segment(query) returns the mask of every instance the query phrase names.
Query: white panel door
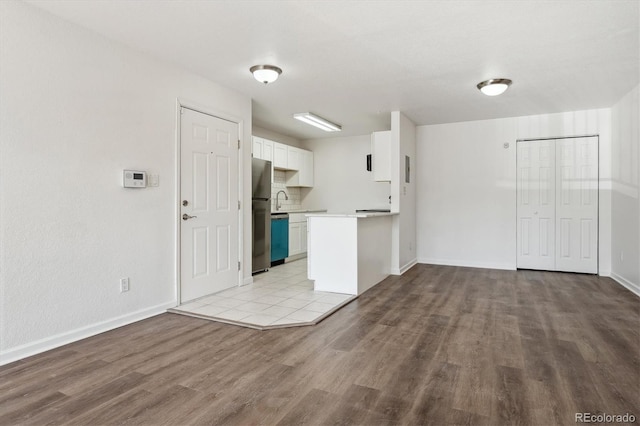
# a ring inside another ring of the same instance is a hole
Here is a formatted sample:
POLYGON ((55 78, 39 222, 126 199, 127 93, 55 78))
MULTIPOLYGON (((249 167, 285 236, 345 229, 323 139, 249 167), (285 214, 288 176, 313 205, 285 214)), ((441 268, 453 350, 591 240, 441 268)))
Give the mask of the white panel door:
POLYGON ((238 216, 238 124, 188 109, 182 108, 181 113, 181 218, 180 236, 181 240, 180 265, 181 270, 180 299, 182 303, 238 285, 238 243, 239 239, 238 216))
POLYGON ((555 154, 554 141, 550 140, 517 142, 517 268, 555 270, 555 225, 556 221, 555 210, 555 154))
POLYGON ((556 253, 556 269, 560 271, 590 273, 598 273, 598 140, 596 136, 586 138, 572 138, 556 140, 556 253))

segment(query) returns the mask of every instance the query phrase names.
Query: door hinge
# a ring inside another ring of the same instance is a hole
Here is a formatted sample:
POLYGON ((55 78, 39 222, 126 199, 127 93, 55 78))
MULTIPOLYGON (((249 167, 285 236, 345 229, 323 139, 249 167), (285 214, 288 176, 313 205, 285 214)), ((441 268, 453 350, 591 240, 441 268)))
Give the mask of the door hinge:
POLYGON ((241 201, 238 201, 238 210, 242 209, 241 208, 241 201))
POLYGON ((242 262, 238 261, 238 271, 242 270, 241 269, 241 263, 242 262))
POLYGON ((238 149, 240 149, 240 140, 236 141, 238 142, 238 149))

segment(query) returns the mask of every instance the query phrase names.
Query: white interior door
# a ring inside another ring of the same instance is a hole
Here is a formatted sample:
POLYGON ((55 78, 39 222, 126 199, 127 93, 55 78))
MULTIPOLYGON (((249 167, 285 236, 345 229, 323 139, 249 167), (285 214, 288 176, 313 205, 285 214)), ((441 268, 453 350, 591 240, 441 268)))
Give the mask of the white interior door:
POLYGON ((557 252, 556 263, 556 269, 561 271, 591 273, 597 273, 598 269, 598 144, 597 136, 587 138, 572 138, 556 140, 556 158, 557 168, 556 191, 556 248, 557 252))
POLYGON ((518 268, 550 270, 555 270, 555 225, 556 221, 555 210, 555 152, 554 141, 550 140, 526 141, 517 143, 517 239, 518 245, 517 262, 518 268))
POLYGON ((181 221, 180 236, 181 240, 180 265, 181 270, 180 295, 181 303, 234 286, 238 285, 238 252, 239 236, 238 211, 238 124, 188 109, 181 108, 181 134, 180 138, 181 154, 181 221))
POLYGON ((598 141, 596 137, 522 141, 517 143, 517 268, 589 273, 598 273, 598 141))

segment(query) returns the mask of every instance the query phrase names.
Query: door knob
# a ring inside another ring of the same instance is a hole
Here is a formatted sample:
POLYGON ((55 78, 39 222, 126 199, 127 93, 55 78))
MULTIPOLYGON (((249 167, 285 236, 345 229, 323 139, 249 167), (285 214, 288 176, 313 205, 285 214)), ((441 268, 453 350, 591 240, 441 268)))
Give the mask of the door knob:
POLYGON ((185 214, 182 215, 182 219, 186 221, 187 220, 194 218, 197 218, 197 216, 191 216, 185 213, 185 214))

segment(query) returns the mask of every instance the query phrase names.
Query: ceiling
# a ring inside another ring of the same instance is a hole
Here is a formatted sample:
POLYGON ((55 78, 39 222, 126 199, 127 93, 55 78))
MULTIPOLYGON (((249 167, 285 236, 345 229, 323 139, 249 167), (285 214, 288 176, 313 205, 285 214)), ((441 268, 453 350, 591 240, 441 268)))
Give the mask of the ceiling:
POLYGON ((306 1, 102 0, 29 0, 28 2, 61 17, 161 59, 170 62, 253 98, 253 125, 300 139, 335 137, 337 133, 326 133, 292 119, 294 113, 311 111, 343 126, 342 136, 360 135, 390 128, 390 111, 399 110, 420 125, 609 107, 639 83, 640 44, 639 40, 640 4, 639 0, 473 1, 353 1, 340 0, 306 1), (503 96, 486 98, 474 86, 488 78, 511 78, 514 84, 503 96), (248 71, 254 64, 274 64, 284 69, 280 79, 268 86, 256 82, 248 71))

